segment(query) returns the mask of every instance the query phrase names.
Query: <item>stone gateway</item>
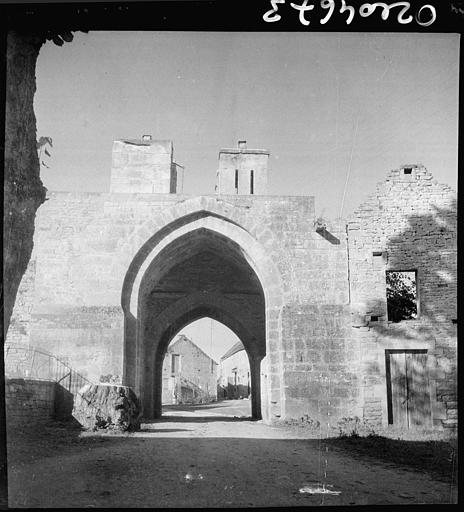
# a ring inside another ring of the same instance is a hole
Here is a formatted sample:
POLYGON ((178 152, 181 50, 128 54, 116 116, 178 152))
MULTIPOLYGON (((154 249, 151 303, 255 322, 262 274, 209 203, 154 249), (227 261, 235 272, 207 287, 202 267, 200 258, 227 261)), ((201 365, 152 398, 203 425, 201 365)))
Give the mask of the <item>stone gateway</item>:
POLYGON ((145 419, 161 416, 163 361, 169 343, 184 326, 207 315, 229 327, 241 340, 249 358, 253 417, 271 421, 305 416, 324 424, 355 417, 375 425, 420 426, 442 429, 457 426, 456 375, 456 194, 449 186, 437 184, 422 165, 407 165, 390 172, 371 197, 346 219, 317 219, 313 197, 267 196, 268 151, 248 149, 244 140, 236 148, 220 150, 215 195, 196 197, 182 194, 182 167, 175 163, 172 143, 145 137, 114 142, 110 193, 50 192, 37 213, 32 256, 18 292, 7 340, 43 348, 66 360, 80 373, 96 384, 102 375, 122 375, 121 384, 133 388, 140 399, 145 419), (415 315, 395 322, 388 315, 387 277, 391 272, 411 274, 414 287, 415 315))

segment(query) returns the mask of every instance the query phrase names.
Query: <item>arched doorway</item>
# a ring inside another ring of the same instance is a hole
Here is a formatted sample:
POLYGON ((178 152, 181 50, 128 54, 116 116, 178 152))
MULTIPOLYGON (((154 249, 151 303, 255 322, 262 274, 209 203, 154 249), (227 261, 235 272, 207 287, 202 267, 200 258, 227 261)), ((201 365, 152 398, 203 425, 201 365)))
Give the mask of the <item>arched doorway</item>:
POLYGON ((232 414, 243 418, 251 416, 251 388, 248 357, 240 340, 227 326, 209 317, 204 317, 190 323, 170 340, 163 364, 162 403, 163 417, 184 411, 197 414, 207 410, 207 416, 219 416, 232 414))
MULTIPOLYGON (((228 414, 226 409, 231 408, 242 417, 260 418, 259 388, 256 394, 258 401, 254 400, 253 405, 256 410, 252 411, 251 388, 250 369, 250 356, 244 349, 243 344, 236 334, 223 323, 208 316, 204 316, 190 323, 173 336, 163 356, 162 371, 162 398, 163 416, 179 410, 195 411, 197 405, 200 410, 209 410, 208 416, 221 416, 221 412, 228 414), (211 335, 211 340, 206 339, 212 330, 213 323, 223 335, 230 337, 227 343, 223 343, 222 337, 211 335), (195 323, 203 326, 198 332, 199 336, 191 337, 185 334, 195 323), (238 400, 243 399, 242 403, 229 403, 226 399, 238 400), (231 370, 232 366, 236 366, 235 381, 231 370), (221 357, 228 354, 224 362, 221 357), (232 347, 235 355, 230 354, 232 347)), ((210 307, 195 310, 193 318, 207 311, 212 311, 210 307)), ((158 371, 155 376, 155 397, 161 378, 158 371)), ((259 370, 255 385, 259 387, 259 370)))
POLYGON ((134 387, 142 401, 145 419, 160 417, 162 412, 161 399, 163 359, 170 340, 185 326, 198 319, 207 316, 225 324, 241 339, 249 358, 252 395, 252 414, 254 418, 267 418, 272 396, 272 408, 282 393, 282 379, 272 377, 277 373, 281 374, 278 357, 281 351, 281 332, 278 328, 282 305, 282 290, 280 276, 265 249, 248 231, 231 220, 203 210, 177 218, 158 230, 140 248, 129 267, 123 289, 122 304, 125 315, 124 382, 134 387), (276 364, 269 370, 266 354, 270 354, 276 364), (262 372, 261 365, 264 357, 267 362, 262 372))
POLYGON ((281 315, 285 290, 279 272, 266 248, 266 243, 272 240, 272 235, 267 229, 260 229, 257 237, 254 226, 250 229, 227 217, 232 214, 237 219, 237 212, 229 210, 212 198, 202 197, 189 200, 162 212, 159 218, 147 219, 146 225, 132 235, 139 248, 129 265, 122 291, 121 303, 124 313, 124 361, 123 380, 125 384, 133 387, 142 400, 146 419, 157 417, 161 414, 159 379, 162 369, 162 357, 171 338, 184 326, 196 319, 206 316, 216 319, 234 331, 242 341, 250 360, 250 376, 255 383, 252 398, 254 417, 266 419, 284 414, 285 398, 282 365, 281 315), (188 283, 187 289, 175 288, 188 283))
POLYGON ((266 355, 265 314, 264 293, 258 277, 240 252, 240 247, 224 236, 204 228, 199 229, 178 238, 160 252, 150 265, 142 280, 139 295, 140 319, 144 368, 142 379, 144 394, 144 409, 149 416, 160 417, 161 411, 162 364, 169 343, 174 335, 191 322, 206 316, 217 320, 227 326, 242 340, 251 362, 252 398, 252 417, 261 419, 259 381, 260 377, 260 361, 266 355))

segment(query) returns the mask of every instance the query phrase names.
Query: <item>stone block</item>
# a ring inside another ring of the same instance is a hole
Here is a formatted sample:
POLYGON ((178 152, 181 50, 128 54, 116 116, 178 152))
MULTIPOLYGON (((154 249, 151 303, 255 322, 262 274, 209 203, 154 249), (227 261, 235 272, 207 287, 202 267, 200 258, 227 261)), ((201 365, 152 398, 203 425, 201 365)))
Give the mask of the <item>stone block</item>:
POLYGON ((447 415, 446 414, 446 409, 443 403, 435 403, 432 408, 432 415, 434 419, 446 419, 447 415))
POLYGON ((104 384, 87 384, 79 390, 75 397, 73 412, 73 416, 84 428, 95 430, 103 428, 125 431, 133 431, 140 428, 141 410, 141 406, 139 400, 132 389, 127 386, 104 384))

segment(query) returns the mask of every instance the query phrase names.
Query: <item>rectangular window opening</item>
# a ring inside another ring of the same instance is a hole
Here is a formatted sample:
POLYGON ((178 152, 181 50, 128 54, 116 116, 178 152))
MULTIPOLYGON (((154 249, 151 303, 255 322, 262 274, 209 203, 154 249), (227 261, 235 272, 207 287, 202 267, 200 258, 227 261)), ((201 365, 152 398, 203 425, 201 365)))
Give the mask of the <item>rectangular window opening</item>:
POLYGON ((412 173, 412 168, 408 167, 407 167, 403 169, 404 174, 407 175, 411 175, 412 173))
POLYGON ((372 322, 378 322, 379 320, 379 316, 375 315, 371 315, 370 320, 372 322))
POLYGON ((178 372, 179 372, 179 357, 181 357, 177 354, 172 354, 171 359, 171 373, 174 374, 178 372))
POLYGON ((235 173, 235 189, 238 194, 238 171, 236 168, 235 173))
POLYGON ((374 257, 382 257, 383 253, 380 251, 374 251, 373 254, 374 257))
POLYGON ((452 319, 452 323, 455 324, 457 324, 458 323, 457 318, 456 319, 452 319))
POLYGON ((410 270, 406 271, 386 271, 386 278, 387 312, 389 322, 399 322, 403 320, 409 320, 416 319, 418 315, 417 282, 417 270, 410 270))
POLYGON ((251 170, 250 175, 250 194, 254 194, 254 172, 255 171, 251 170))

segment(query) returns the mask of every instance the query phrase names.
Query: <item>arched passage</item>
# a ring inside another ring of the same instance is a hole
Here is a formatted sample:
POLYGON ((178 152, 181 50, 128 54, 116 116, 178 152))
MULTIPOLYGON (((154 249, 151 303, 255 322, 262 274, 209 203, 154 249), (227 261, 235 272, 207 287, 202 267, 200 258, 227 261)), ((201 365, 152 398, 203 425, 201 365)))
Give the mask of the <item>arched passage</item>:
MULTIPOLYGON (((205 228, 199 228, 178 238, 162 250, 149 266, 141 282, 139 297, 140 320, 142 329, 142 358, 144 362, 143 373, 139 376, 146 413, 158 418, 161 414, 161 378, 162 364, 167 347, 174 334, 193 320, 208 316, 217 319, 229 327, 240 337, 251 360, 264 357, 266 351, 264 294, 259 280, 253 270, 240 252, 240 247, 224 236, 205 228)), ((252 407, 253 417, 261 418, 259 404, 259 364, 253 364, 250 371, 253 376, 252 407)))
POLYGON ((193 217, 190 222, 181 223, 182 219, 175 221, 179 227, 166 230, 166 236, 162 237, 157 233, 142 246, 129 270, 124 287, 122 301, 125 314, 125 337, 124 382, 135 387, 142 400, 145 418, 159 417, 161 413, 161 386, 163 358, 171 338, 189 323, 206 316, 216 319, 231 329, 242 341, 249 358, 252 383, 252 411, 255 418, 261 418, 261 381, 260 368, 263 357, 270 352, 278 354, 280 345, 280 331, 274 328, 279 319, 282 300, 279 276, 261 244, 244 229, 232 222, 206 214, 201 218, 193 217))
POLYGON ((253 338, 248 330, 228 312, 216 307, 211 299, 206 298, 205 302, 200 300, 194 308, 182 306, 183 313, 170 311, 174 314, 175 321, 169 321, 172 317, 168 316, 169 320, 163 326, 169 325, 158 337, 159 343, 151 354, 147 354, 147 360, 150 361, 148 367, 153 369, 153 373, 148 372, 146 376, 146 393, 153 393, 144 398, 148 408, 153 404, 153 417, 160 417, 162 409, 161 399, 162 369, 164 358, 169 344, 176 334, 186 326, 194 321, 205 317, 209 317, 222 323, 231 329, 240 339, 246 348, 250 367, 251 385, 252 392, 251 397, 251 408, 252 418, 261 419, 260 363, 265 354, 261 354, 259 350, 264 344, 253 338))

